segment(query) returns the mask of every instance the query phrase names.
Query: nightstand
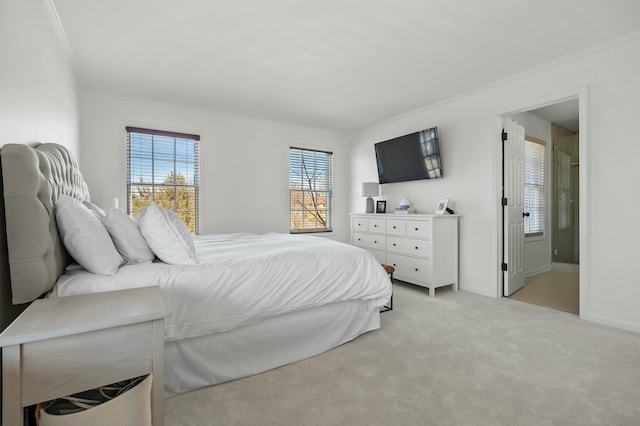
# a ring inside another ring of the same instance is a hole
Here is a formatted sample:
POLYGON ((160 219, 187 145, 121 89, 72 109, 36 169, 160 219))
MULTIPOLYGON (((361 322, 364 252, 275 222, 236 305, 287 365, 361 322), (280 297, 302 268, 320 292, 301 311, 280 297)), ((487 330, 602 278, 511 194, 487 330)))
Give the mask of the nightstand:
POLYGON ((146 374, 152 373, 151 407, 153 426, 162 425, 164 416, 164 318, 169 316, 159 287, 143 287, 95 294, 36 300, 0 335, 0 344, 2 348, 3 422, 5 426, 23 424, 23 407, 146 374))

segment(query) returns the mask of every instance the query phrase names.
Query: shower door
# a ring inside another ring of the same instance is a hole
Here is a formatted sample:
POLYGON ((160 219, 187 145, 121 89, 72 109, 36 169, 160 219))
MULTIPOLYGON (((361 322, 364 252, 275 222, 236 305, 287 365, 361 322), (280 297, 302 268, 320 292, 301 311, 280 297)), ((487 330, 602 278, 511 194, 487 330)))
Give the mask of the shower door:
POLYGON ((579 264, 579 149, 578 145, 579 137, 575 135, 556 137, 553 142, 554 165, 553 192, 553 215, 554 219, 553 232, 553 262, 579 264))

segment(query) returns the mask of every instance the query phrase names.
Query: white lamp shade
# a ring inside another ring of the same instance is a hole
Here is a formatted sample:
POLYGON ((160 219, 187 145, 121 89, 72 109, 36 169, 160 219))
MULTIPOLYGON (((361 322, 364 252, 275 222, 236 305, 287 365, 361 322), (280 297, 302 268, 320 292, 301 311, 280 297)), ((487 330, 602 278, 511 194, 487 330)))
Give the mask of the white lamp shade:
POLYGON ((365 182, 361 184, 361 196, 364 197, 378 196, 379 194, 379 184, 376 182, 365 182))

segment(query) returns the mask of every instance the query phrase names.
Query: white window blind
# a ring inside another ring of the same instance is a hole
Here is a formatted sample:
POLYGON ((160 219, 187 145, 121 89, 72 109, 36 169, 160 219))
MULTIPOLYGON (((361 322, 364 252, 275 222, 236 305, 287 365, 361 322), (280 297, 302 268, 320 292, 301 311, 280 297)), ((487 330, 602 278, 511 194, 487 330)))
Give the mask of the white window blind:
POLYGON ((543 141, 527 137, 525 138, 524 159, 524 211, 529 213, 529 216, 524 218, 524 230, 526 236, 532 236, 543 235, 545 223, 545 200, 544 196, 545 180, 545 145, 543 141))
POLYGON ((127 133, 127 212, 135 218, 142 209, 153 202, 175 212, 186 224, 193 234, 198 234, 199 168, 199 145, 200 137, 196 135, 132 127, 126 127, 127 133))
POLYGON ((332 158, 333 154, 329 152, 291 147, 289 160, 290 190, 290 233, 328 232, 332 231, 332 158))

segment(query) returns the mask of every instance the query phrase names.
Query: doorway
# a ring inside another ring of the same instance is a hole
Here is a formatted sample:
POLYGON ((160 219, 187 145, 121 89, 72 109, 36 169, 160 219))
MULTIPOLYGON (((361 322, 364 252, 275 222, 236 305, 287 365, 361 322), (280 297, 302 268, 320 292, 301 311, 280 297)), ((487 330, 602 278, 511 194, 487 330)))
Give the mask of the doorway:
MULTIPOLYGON (((503 275, 503 295, 519 300, 579 314, 580 288, 579 262, 580 254, 580 168, 579 99, 576 97, 545 106, 527 110, 508 116, 523 127, 525 135, 546 141, 544 182, 545 186, 544 232, 530 234, 521 240, 523 245, 524 282, 522 288, 510 294, 505 287, 508 273, 503 275)), ((503 248, 519 240, 510 235, 513 231, 505 227, 503 233, 503 248)), ((503 174, 508 177, 511 173, 508 162, 503 165, 503 174)), ((525 230, 530 216, 525 206, 522 213, 525 217, 525 230)), ((509 262, 511 259, 503 263, 503 270, 509 262)))

